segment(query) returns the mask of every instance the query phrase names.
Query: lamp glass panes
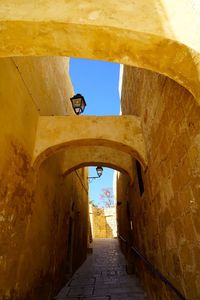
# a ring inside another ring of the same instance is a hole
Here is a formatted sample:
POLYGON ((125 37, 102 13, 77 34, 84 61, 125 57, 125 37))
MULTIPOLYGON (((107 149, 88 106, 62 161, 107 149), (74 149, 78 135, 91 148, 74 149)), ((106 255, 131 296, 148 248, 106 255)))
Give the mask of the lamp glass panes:
POLYGON ((84 109, 85 109, 86 103, 84 97, 80 94, 76 94, 76 95, 71 98, 70 98, 72 105, 73 108, 76 115, 78 115, 82 113, 83 113, 84 109))
POLYGON ((96 170, 98 177, 101 177, 102 176, 103 168, 101 166, 97 166, 96 169, 96 170))

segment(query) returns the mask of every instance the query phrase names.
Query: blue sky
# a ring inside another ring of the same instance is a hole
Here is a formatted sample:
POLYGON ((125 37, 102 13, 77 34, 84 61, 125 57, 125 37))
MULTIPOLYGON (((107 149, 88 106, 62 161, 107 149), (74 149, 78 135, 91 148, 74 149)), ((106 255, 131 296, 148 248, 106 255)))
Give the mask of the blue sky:
MULTIPOLYGON (((120 67, 119 64, 101 61, 83 59, 71 58, 70 61, 70 75, 72 82, 74 88, 75 94, 79 93, 83 95, 86 101, 87 105, 84 112, 84 115, 118 115, 119 113, 120 107, 118 89, 119 75, 119 71, 120 67)), ((89 192, 90 194, 90 199, 94 201, 95 203, 99 203, 99 196, 102 192, 102 189, 112 187, 113 181, 113 170, 108 168, 104 168, 103 174, 101 178, 92 181, 89 192)), ((96 176, 96 172, 95 167, 89 167, 90 176, 96 176)))

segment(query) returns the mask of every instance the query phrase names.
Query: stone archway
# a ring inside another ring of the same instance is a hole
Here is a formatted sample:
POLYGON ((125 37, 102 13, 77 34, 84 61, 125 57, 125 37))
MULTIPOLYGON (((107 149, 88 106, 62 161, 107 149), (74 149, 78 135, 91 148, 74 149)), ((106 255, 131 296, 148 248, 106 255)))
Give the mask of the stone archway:
POLYGON ((134 176, 133 163, 133 159, 131 155, 122 151, 102 146, 82 146, 80 147, 68 147, 63 160, 63 175, 66 175, 73 171, 82 167, 91 166, 95 166, 99 165, 105 167, 111 168, 123 173, 129 176, 131 185, 133 182, 134 176))
POLYGON ((173 79, 188 89, 200 103, 200 56, 199 19, 194 6, 187 1, 175 1, 164 0, 160 2, 153 0, 147 1, 143 0, 134 2, 129 0, 119 1, 111 0, 93 1, 85 0, 80 2, 72 0, 66 1, 45 0, 39 2, 22 0, 19 5, 14 1, 2 0, 0 6, 0 25, 1 29, 0 56, 37 56, 62 55, 112 61, 144 68, 163 74, 173 79), (190 24, 185 31, 185 24, 190 24))
MULTIPOLYGON (((197 23, 193 7, 185 2, 181 1, 176 2, 165 0, 160 3, 154 0, 133 2, 129 0, 121 1, 111 0, 91 3, 89 0, 85 0, 80 3, 72 0, 56 2, 56 10, 54 9, 56 0, 45 0, 35 5, 35 1, 28 1, 22 0, 17 6, 14 0, 9 1, 3 0, 0 4, 0 25, 1 29, 0 52, 0 57, 17 56, 63 55, 99 59, 118 62, 148 69, 161 73, 173 79, 185 87, 195 96, 196 100, 200 102, 200 41, 198 32, 187 32, 180 22, 188 23, 195 27, 197 23), (185 15, 184 20, 179 16, 185 15)), ((33 163, 36 164, 51 148, 37 156, 36 149, 33 155, 33 163)), ((57 146, 53 146, 54 151, 58 151, 57 146)), ((110 146, 116 148, 117 144, 110 146)))
POLYGON ((139 160, 144 168, 147 166, 147 161, 143 135, 139 118, 135 116, 100 117, 92 116, 81 117, 73 116, 57 116, 49 117, 45 116, 39 118, 34 152, 32 162, 34 168, 37 168, 42 162, 44 160, 55 153, 62 150, 71 150, 74 146, 77 150, 80 147, 86 147, 88 151, 87 156, 76 158, 76 154, 74 157, 75 161, 67 162, 67 166, 65 170, 70 169, 79 164, 90 162, 97 161, 115 166, 119 169, 123 169, 125 172, 132 173, 132 157, 133 157, 139 160), (94 147, 99 147, 99 153, 93 156, 94 147), (122 161, 120 164, 120 151, 122 154, 122 161), (108 149, 106 154, 106 148, 108 149))

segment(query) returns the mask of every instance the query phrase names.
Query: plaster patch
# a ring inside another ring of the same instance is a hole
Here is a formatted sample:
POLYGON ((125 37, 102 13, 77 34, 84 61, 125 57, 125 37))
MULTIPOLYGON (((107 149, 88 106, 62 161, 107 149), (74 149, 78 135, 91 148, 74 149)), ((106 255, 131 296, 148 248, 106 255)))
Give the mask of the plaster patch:
POLYGON ((5 220, 5 217, 2 215, 0 215, 0 222, 5 220))
POLYGON ((101 13, 100 11, 95 11, 91 13, 90 13, 88 17, 89 20, 95 20, 99 18, 101 13))

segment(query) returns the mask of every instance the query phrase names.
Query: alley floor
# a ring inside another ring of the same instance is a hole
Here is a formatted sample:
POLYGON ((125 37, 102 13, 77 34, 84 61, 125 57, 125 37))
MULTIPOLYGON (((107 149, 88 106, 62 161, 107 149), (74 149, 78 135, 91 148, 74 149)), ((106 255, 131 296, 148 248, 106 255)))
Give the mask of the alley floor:
POLYGON ((93 254, 88 256, 87 260, 85 262, 77 271, 72 278, 59 293, 54 299, 59 300, 134 300, 142 300, 146 299, 137 279, 134 275, 128 275, 126 272, 126 262, 119 248, 118 240, 114 239, 95 239, 94 243, 93 254))

